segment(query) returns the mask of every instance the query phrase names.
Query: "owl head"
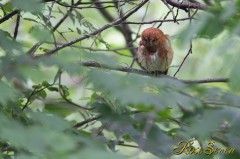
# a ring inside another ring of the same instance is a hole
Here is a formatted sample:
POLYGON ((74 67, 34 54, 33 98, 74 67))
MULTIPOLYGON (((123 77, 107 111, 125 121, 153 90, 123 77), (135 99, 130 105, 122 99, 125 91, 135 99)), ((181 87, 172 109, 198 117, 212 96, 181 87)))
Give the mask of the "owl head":
POLYGON ((148 51, 155 52, 160 45, 161 47, 161 42, 162 44, 165 38, 166 38, 162 31, 160 29, 151 27, 152 28, 149 28, 145 29, 142 33, 141 39, 142 43, 148 51))

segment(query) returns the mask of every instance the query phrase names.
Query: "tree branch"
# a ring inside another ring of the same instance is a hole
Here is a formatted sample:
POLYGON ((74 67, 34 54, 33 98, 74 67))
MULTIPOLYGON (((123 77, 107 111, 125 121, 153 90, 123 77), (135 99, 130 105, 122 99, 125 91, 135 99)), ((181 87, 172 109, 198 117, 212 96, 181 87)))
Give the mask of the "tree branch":
POLYGON ((126 14, 122 17, 117 19, 110 23, 105 25, 102 27, 88 34, 86 34, 84 35, 79 38, 73 40, 69 42, 55 48, 42 54, 34 55, 32 55, 33 58, 37 58, 45 56, 47 56, 51 55, 60 50, 64 48, 72 45, 78 42, 88 38, 92 36, 92 35, 96 35, 105 30, 115 25, 118 25, 124 21, 139 9, 147 2, 150 0, 144 0, 133 9, 126 14))
POLYGON ((14 31, 14 36, 13 36, 15 40, 17 38, 18 32, 20 21, 20 11, 17 15, 16 23, 14 31))
POLYGON ((74 126, 74 128, 78 128, 86 124, 95 120, 97 120, 101 118, 101 116, 99 115, 91 118, 89 118, 81 122, 76 123, 74 126))
MULTIPOLYGON (((116 2, 110 1, 94 1, 94 5, 95 4, 109 4, 116 3, 116 2)), ((88 5, 91 4, 89 5, 93 4, 93 2, 81 2, 79 4, 84 5, 88 5)), ((51 2, 55 0, 53 0, 42 0, 45 2, 51 2)), ((122 2, 126 2, 126 0, 118 0, 117 2, 122 2)), ((139 1, 137 0, 131 0, 132 3, 134 1, 139 1)), ((129 3, 131 2, 129 1, 128 3, 129 3)))
POLYGON ((208 83, 212 83, 221 82, 225 83, 229 82, 229 78, 208 78, 204 79, 188 80, 180 79, 166 75, 161 75, 163 74, 156 76, 149 72, 144 70, 138 69, 127 67, 119 66, 121 67, 111 67, 106 65, 100 64, 96 62, 92 61, 85 61, 87 62, 82 62, 80 65, 87 67, 90 67, 99 68, 111 70, 124 72, 131 73, 139 74, 144 75, 156 77, 165 77, 178 80, 186 84, 195 84, 208 83))
MULTIPOLYGON (((160 22, 172 22, 176 21, 173 19, 166 19, 164 20, 155 20, 143 22, 122 22, 125 24, 138 24, 136 25, 143 24, 150 24, 160 22)), ((181 18, 177 19, 176 20, 177 21, 183 21, 193 19, 193 17, 189 17, 185 18, 181 18)))
MULTIPOLYGON (((67 12, 58 22, 53 28, 52 31, 53 34, 61 24, 66 20, 69 15, 68 13, 73 11, 73 9, 75 8, 71 7, 67 12)), ((27 51, 28 54, 32 56, 34 56, 34 54, 38 48, 42 45, 42 42, 37 42, 34 46, 27 51)), ((72 5, 73 7, 74 6, 78 4, 78 2, 76 2, 76 3, 72 5)), ((54 1, 56 0, 52 0, 50 1, 54 1)), ((48 2, 50 2, 49 0, 48 2)), ((50 16, 50 13, 49 14, 50 16)), ((49 22, 50 24, 50 21, 49 22)))
POLYGON ((177 7, 186 11, 186 9, 192 9, 190 8, 195 9, 206 10, 207 8, 206 6, 200 3, 187 2, 183 1, 185 2, 181 2, 176 0, 166 0, 167 3, 175 7, 177 7))
POLYGON ((0 24, 4 22, 16 14, 17 14, 21 11, 17 9, 16 9, 14 10, 8 14, 4 16, 4 17, 0 19, 0 24))
MULTIPOLYGON (((123 23, 115 28, 119 29, 117 30, 121 32, 125 39, 126 44, 130 51, 133 57, 134 57, 136 53, 135 54, 134 44, 133 46, 132 32, 128 24, 123 23)), ((114 20, 114 19, 111 15, 111 13, 105 10, 100 10, 100 11, 105 18, 110 22, 114 20)), ((114 3, 116 8, 117 8, 120 15, 120 19, 121 18, 124 16, 123 12, 121 8, 118 7, 123 5, 119 5, 119 1, 113 1, 116 3, 114 3)), ((102 7, 102 4, 96 4, 96 6, 101 7, 102 7)), ((140 64, 139 66, 141 66, 140 64)))

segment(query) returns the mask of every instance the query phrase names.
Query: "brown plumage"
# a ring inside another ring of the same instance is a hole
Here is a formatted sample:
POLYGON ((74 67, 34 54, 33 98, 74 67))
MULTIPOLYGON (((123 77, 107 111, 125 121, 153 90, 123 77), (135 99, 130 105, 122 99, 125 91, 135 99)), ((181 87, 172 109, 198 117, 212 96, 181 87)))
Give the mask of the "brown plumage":
POLYGON ((137 53, 137 59, 141 66, 147 71, 159 74, 167 74, 168 69, 171 63, 173 58, 173 54, 174 54, 169 40, 167 36, 159 29, 155 28, 146 28, 142 33, 141 39, 137 53))

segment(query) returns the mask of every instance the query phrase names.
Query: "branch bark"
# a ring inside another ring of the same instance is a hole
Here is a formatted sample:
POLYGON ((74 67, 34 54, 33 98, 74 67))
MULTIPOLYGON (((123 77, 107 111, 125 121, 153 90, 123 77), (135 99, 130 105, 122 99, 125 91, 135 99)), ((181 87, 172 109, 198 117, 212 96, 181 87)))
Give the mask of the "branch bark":
POLYGON ((13 16, 19 13, 21 11, 18 9, 16 9, 14 10, 8 14, 4 16, 4 17, 0 19, 0 24, 4 22, 13 16))
POLYGON ((206 6, 200 3, 187 2, 185 1, 181 2, 176 0, 166 0, 167 3, 173 6, 184 10, 189 9, 195 9, 206 10, 207 8, 206 6))

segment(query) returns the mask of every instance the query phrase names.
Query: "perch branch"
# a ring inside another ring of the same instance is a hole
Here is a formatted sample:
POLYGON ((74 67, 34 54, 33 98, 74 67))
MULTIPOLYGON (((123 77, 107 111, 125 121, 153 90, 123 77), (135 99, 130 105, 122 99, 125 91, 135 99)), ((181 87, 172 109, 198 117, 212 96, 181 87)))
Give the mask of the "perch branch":
MULTIPOLYGON (((97 63, 98 62, 89 61, 79 64, 86 67, 90 67, 106 69, 111 70, 124 72, 131 73, 139 74, 144 75, 152 76, 156 77, 156 76, 152 74, 147 71, 139 69, 138 69, 127 67, 119 66, 121 67, 112 67, 97 63)), ((177 78, 165 75, 159 75, 159 77, 165 77, 178 80, 186 84, 193 84, 210 83, 214 83, 221 82, 225 83, 229 82, 229 78, 213 78, 199 79, 193 80, 177 79, 177 78)))

